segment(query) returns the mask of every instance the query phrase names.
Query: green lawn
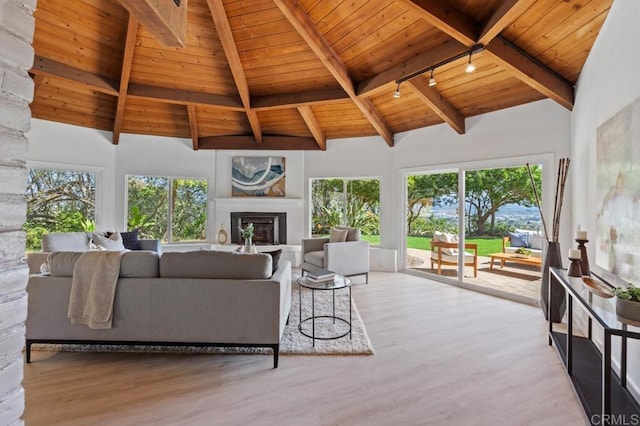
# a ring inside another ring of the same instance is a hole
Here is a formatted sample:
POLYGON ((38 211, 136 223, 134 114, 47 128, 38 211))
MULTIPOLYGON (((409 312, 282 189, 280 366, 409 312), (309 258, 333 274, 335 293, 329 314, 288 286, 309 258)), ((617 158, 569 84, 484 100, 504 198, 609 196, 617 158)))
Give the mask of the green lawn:
MULTIPOLYGON (((478 256, 487 256, 492 253, 502 252, 502 238, 472 238, 467 239, 467 243, 474 243, 478 244, 478 256)), ((421 237, 409 236, 407 239, 407 244, 409 248, 428 250, 431 248, 429 244, 430 238, 428 237, 421 237)), ((362 239, 370 242, 371 244, 378 245, 380 240, 378 236, 362 235, 362 239)))

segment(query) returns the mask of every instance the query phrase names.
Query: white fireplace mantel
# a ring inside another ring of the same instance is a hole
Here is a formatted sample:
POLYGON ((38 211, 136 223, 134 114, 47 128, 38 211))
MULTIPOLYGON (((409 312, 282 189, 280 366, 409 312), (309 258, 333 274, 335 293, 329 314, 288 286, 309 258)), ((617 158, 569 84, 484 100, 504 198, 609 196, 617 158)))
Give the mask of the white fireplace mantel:
POLYGON ((235 206, 244 205, 267 206, 285 206, 298 207, 302 206, 303 198, 273 197, 229 197, 225 198, 215 198, 210 201, 220 206, 235 206))

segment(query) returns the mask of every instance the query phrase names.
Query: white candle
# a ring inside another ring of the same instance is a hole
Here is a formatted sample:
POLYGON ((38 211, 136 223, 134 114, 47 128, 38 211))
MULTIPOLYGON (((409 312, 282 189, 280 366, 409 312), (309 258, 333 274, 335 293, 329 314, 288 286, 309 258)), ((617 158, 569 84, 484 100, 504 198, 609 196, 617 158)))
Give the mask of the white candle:
POLYGON ((578 230, 577 232, 576 230, 576 239, 579 240, 587 240, 587 231, 582 231, 578 230))
POLYGON ((571 259, 581 259, 581 251, 578 249, 571 249, 570 248, 568 257, 571 259))

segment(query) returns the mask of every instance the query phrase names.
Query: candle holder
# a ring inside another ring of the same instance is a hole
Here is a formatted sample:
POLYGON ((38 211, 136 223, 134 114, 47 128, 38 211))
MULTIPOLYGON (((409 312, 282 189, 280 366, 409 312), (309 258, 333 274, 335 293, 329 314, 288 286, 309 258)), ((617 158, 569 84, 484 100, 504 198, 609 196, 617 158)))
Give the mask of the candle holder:
POLYGON ((569 266, 568 272, 568 276, 575 277, 581 277, 582 275, 581 269, 580 265, 581 259, 569 258, 569 259, 571 263, 569 266))
POLYGON ((581 271, 583 276, 590 276, 590 271, 586 248, 585 244, 590 240, 582 239, 577 239, 575 240, 578 244, 578 248, 581 252, 581 259, 580 263, 581 271))

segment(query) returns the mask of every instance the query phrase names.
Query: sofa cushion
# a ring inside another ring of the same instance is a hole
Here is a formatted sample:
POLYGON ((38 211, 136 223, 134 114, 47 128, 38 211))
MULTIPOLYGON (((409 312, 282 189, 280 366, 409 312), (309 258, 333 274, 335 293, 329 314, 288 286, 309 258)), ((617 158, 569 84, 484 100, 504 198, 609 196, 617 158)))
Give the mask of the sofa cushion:
POLYGON ((84 252, 68 251, 57 251, 49 254, 47 261, 51 276, 58 277, 72 277, 75 265, 78 259, 84 252))
POLYGON ((122 238, 121 234, 117 231, 113 232, 108 236, 103 232, 96 231, 92 235, 92 242, 98 246, 104 247, 106 250, 120 251, 125 249, 122 238))
POLYGON ((159 277, 159 256, 157 252, 138 250, 124 253, 121 260, 119 276, 123 278, 155 278, 159 277))
POLYGON ((188 252, 174 252, 164 253, 160 258, 159 267, 160 277, 181 278, 240 279, 266 279, 272 276, 272 256, 263 253, 251 254, 233 252, 200 250, 188 252))
MULTIPOLYGON (((438 231, 434 231, 433 236, 435 240, 439 242, 450 243, 458 243, 457 235, 442 232, 438 231)), ((451 256, 457 256, 459 250, 455 248, 449 248, 445 247, 440 249, 443 254, 451 256)))
POLYGON ((320 268, 324 268, 324 252, 325 251, 322 250, 318 251, 314 251, 305 253, 304 258, 304 262, 314 265, 320 268))
MULTIPOLYGON (((449 255, 442 253, 440 259, 443 261, 457 264, 458 260, 458 255, 449 255)), ((474 259, 474 255, 469 253, 465 252, 464 258, 465 258, 464 262, 467 263, 473 263, 474 259)), ((431 256, 432 259, 437 261, 438 259, 438 254, 432 251, 431 256)))
POLYGON ((138 228, 128 232, 122 232, 121 235, 123 242, 124 248, 131 250, 141 250, 139 236, 139 232, 138 228))
POLYGON ((44 234, 42 237, 42 249, 44 252, 67 251, 84 251, 88 250, 90 235, 84 232, 66 232, 64 233, 56 233, 44 234))
POLYGON ((341 242, 345 242, 348 234, 348 230, 344 229, 332 228, 330 231, 330 235, 329 242, 332 243, 341 242))
POLYGON ((264 252, 265 254, 269 254, 272 258, 272 275, 277 270, 282 251, 282 249, 278 249, 280 250, 276 250, 268 252, 264 252))
POLYGON ((524 248, 530 247, 529 243, 528 242, 528 235, 527 233, 523 233, 509 232, 510 246, 513 247, 526 247, 524 248))

